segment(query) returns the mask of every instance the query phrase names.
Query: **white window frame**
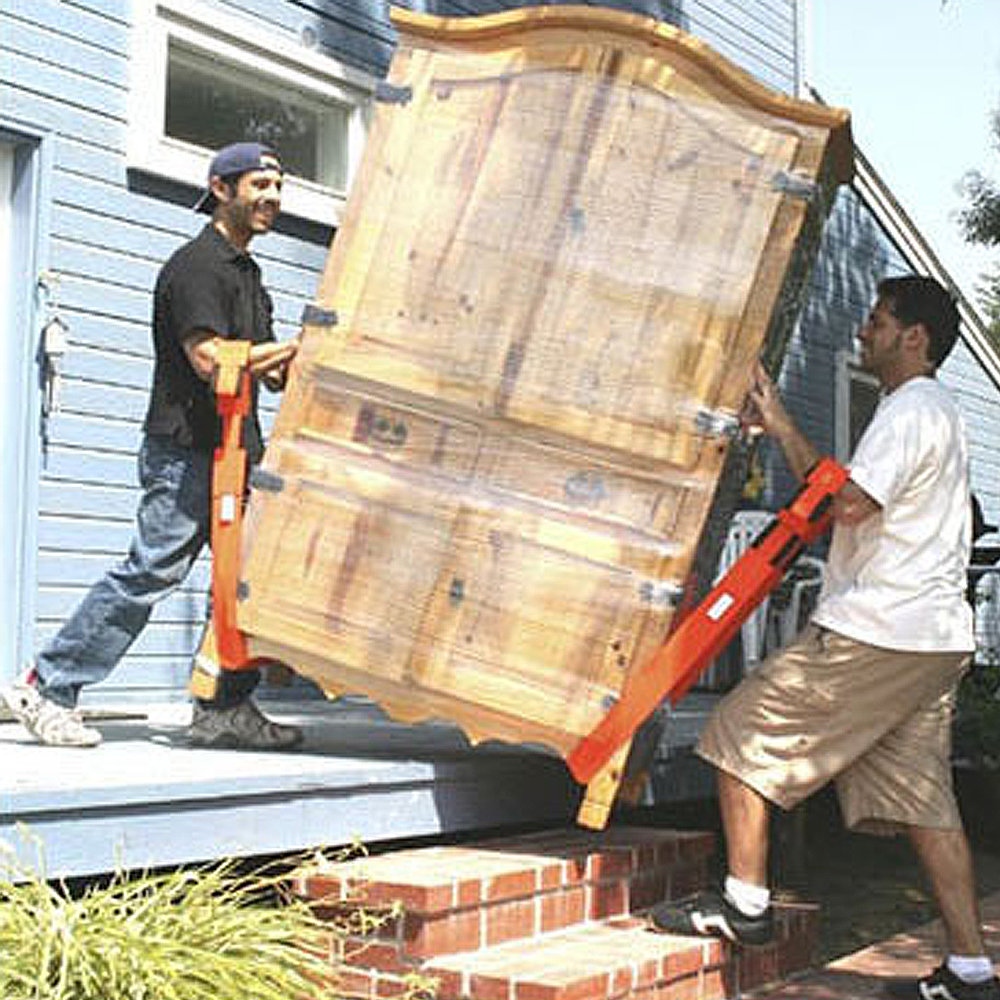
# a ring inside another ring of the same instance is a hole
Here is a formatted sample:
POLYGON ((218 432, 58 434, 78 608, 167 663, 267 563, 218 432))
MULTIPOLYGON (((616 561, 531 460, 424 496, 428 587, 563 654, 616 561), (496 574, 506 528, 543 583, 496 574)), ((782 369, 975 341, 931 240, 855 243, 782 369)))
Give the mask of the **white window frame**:
POLYGON ((836 374, 834 436, 835 458, 843 464, 848 463, 852 454, 851 425, 852 388, 855 383, 861 382, 877 390, 879 386, 878 380, 872 375, 861 368, 854 353, 849 350, 839 350, 836 355, 836 374))
MULTIPOLYGON (((318 101, 333 101, 349 108, 347 144, 348 187, 361 156, 370 120, 371 99, 378 78, 319 53, 314 46, 284 38, 249 18, 227 13, 198 0, 139 0, 133 50, 127 155, 129 168, 203 187, 213 151, 165 136, 165 113, 168 51, 171 40, 266 79, 299 89, 318 101)), ((339 225, 347 194, 302 178, 286 177, 281 211, 330 225, 339 225)))

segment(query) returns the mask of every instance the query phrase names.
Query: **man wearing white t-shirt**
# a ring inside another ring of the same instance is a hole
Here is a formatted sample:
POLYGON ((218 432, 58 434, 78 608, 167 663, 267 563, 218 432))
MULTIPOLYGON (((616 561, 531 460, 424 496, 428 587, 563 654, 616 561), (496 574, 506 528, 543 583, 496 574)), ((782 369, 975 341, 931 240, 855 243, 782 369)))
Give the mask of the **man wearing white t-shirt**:
MULTIPOLYGON (((811 623, 797 640, 770 659, 719 704, 696 749, 717 769, 728 865, 724 886, 678 904, 662 903, 652 914, 653 925, 669 932, 720 935, 745 944, 763 944, 774 935, 767 871, 769 804, 789 809, 834 779, 847 826, 875 833, 907 832, 928 877, 945 924, 949 954, 943 965, 922 979, 888 983, 890 995, 917 1000, 1000 1000, 1000 984, 984 949, 970 852, 951 786, 950 729, 954 691, 974 647, 971 610, 965 598, 971 527, 967 448, 960 414, 934 375, 958 338, 959 317, 952 297, 933 279, 911 276, 888 279, 879 285, 877 303, 859 334, 862 365, 880 381, 883 397, 850 462, 850 480, 834 503, 834 528, 823 586, 811 623)), ((751 395, 756 423, 778 440, 795 474, 802 478, 821 456, 791 421, 762 369, 751 395)))

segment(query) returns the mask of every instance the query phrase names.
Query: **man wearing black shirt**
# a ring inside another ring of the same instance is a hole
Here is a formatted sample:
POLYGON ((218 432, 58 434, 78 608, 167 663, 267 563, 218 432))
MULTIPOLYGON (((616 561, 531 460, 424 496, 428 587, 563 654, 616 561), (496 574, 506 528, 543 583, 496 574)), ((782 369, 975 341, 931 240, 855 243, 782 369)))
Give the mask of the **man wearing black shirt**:
MULTIPOLYGON (((244 424, 244 442, 250 463, 259 461, 264 448, 257 413, 257 380, 280 390, 298 342, 276 343, 272 325, 272 304, 248 247, 253 237, 271 230, 280 208, 283 171, 275 151, 256 143, 238 143, 221 149, 211 163, 208 189, 195 207, 213 216, 198 236, 177 250, 160 271, 154 294, 153 331, 155 366, 138 467, 143 492, 136 516, 136 531, 127 557, 93 586, 75 612, 19 681, 3 694, 15 715, 40 742, 60 746, 95 746, 102 734, 85 724, 75 707, 81 688, 107 678, 146 624, 154 605, 180 587, 210 535, 212 455, 220 433, 211 381, 220 341, 234 339, 251 342, 252 409, 244 424)), ((299 729, 267 720, 249 698, 259 678, 256 671, 224 673, 215 699, 195 702, 189 735, 193 745, 256 749, 288 749, 302 741, 299 729)))

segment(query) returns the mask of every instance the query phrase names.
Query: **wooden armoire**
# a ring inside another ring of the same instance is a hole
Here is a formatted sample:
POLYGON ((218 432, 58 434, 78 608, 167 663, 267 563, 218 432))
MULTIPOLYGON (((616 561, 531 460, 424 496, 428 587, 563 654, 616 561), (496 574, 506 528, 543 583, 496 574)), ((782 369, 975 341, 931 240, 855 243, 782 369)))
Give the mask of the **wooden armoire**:
POLYGON ((250 502, 237 618, 254 655, 282 660, 332 693, 360 691, 403 720, 442 718, 459 723, 470 736, 542 744, 566 755, 602 718, 634 670, 662 642, 692 577, 693 561, 759 354, 780 355, 835 187, 851 175, 852 151, 847 114, 772 92, 690 35, 644 17, 584 6, 545 6, 474 18, 447 19, 395 11, 399 42, 387 80, 378 90, 373 128, 314 303, 307 312, 301 348, 250 502))

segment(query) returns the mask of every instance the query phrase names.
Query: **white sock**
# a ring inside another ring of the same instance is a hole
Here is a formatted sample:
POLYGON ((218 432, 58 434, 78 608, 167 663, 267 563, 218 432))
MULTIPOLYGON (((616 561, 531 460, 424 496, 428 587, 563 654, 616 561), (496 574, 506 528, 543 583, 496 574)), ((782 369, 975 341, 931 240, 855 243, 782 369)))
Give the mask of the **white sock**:
POLYGON ((971 984, 985 982, 994 977, 992 962, 985 955, 969 956, 949 955, 946 964, 950 971, 963 981, 971 984))
POLYGON ((768 888, 754 885, 727 875, 724 886, 724 892, 729 899, 741 912, 750 917, 760 917, 767 909, 770 901, 770 892, 768 888))

